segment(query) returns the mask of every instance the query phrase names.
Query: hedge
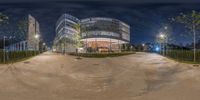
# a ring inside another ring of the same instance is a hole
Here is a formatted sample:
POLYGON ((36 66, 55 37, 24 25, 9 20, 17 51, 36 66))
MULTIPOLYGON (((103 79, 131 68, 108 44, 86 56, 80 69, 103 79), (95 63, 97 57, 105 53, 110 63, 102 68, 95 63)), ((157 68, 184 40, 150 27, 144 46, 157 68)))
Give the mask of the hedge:
MULTIPOLYGON (((6 63, 18 61, 26 58, 31 57, 35 55, 39 54, 39 51, 14 51, 10 52, 5 52, 5 61, 6 63)), ((0 51, 0 63, 4 63, 4 52, 2 51, 0 51)))
POLYGON ((70 53, 69 55, 77 56, 86 57, 97 58, 110 57, 114 57, 126 55, 134 54, 136 52, 121 52, 117 53, 78 53, 80 54, 74 53, 70 53))

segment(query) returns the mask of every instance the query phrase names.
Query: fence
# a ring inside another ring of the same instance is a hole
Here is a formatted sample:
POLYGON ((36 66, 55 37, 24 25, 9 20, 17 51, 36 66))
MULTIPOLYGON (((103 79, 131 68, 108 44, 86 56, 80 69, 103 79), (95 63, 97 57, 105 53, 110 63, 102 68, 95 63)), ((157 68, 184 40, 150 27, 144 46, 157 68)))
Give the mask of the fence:
MULTIPOLYGON (((181 61, 191 61, 189 62, 193 61, 194 55, 193 51, 191 50, 170 50, 166 51, 165 55, 170 58, 171 58, 181 61)), ((197 51, 196 54, 196 62, 200 62, 200 51, 197 51)))

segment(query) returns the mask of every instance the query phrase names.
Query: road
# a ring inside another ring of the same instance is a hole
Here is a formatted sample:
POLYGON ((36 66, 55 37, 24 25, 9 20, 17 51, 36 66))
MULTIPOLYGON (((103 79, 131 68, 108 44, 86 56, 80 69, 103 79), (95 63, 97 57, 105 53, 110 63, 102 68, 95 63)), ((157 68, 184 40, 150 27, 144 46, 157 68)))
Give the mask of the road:
POLYGON ((83 58, 79 60, 72 56, 66 55, 65 56, 48 52, 37 56, 25 61, 16 63, 13 65, 0 65, 0 98, 3 100, 200 100, 200 68, 192 65, 188 64, 179 63, 156 54, 146 53, 138 53, 126 56, 117 57, 97 58, 83 58))

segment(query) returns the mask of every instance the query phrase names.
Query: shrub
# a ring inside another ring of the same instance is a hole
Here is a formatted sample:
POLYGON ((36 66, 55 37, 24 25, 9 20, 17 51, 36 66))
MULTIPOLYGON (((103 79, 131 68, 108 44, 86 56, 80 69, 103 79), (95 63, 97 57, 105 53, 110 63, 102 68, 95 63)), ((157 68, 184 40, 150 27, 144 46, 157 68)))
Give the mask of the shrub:
MULTIPOLYGON (((35 55, 39 54, 39 51, 12 51, 10 52, 6 52, 5 56, 6 54, 5 59, 6 63, 11 62, 13 62, 21 60, 26 58, 31 57, 35 55)), ((0 51, 0 63, 3 63, 4 59, 4 52, 2 51, 0 51)))
MULTIPOLYGON (((123 56, 124 55, 134 54, 136 52, 122 52, 118 53, 79 53, 79 56, 83 57, 87 57, 96 58, 111 57, 123 56)), ((77 56, 78 56, 76 53, 70 53, 70 55, 77 56)))

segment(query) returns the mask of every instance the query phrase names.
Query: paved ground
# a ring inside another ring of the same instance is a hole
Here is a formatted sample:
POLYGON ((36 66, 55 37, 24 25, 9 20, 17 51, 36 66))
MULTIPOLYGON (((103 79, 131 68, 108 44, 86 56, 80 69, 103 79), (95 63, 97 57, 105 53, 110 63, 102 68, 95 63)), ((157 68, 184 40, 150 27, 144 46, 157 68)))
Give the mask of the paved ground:
POLYGON ((23 62, 20 62, 13 65, 0 65, 0 99, 3 100, 200 100, 200 68, 185 64, 178 63, 155 54, 143 53, 139 53, 131 55, 119 57, 109 58, 84 58, 80 60, 75 59, 75 57, 71 56, 64 56, 56 54, 50 53, 46 53, 23 62))

